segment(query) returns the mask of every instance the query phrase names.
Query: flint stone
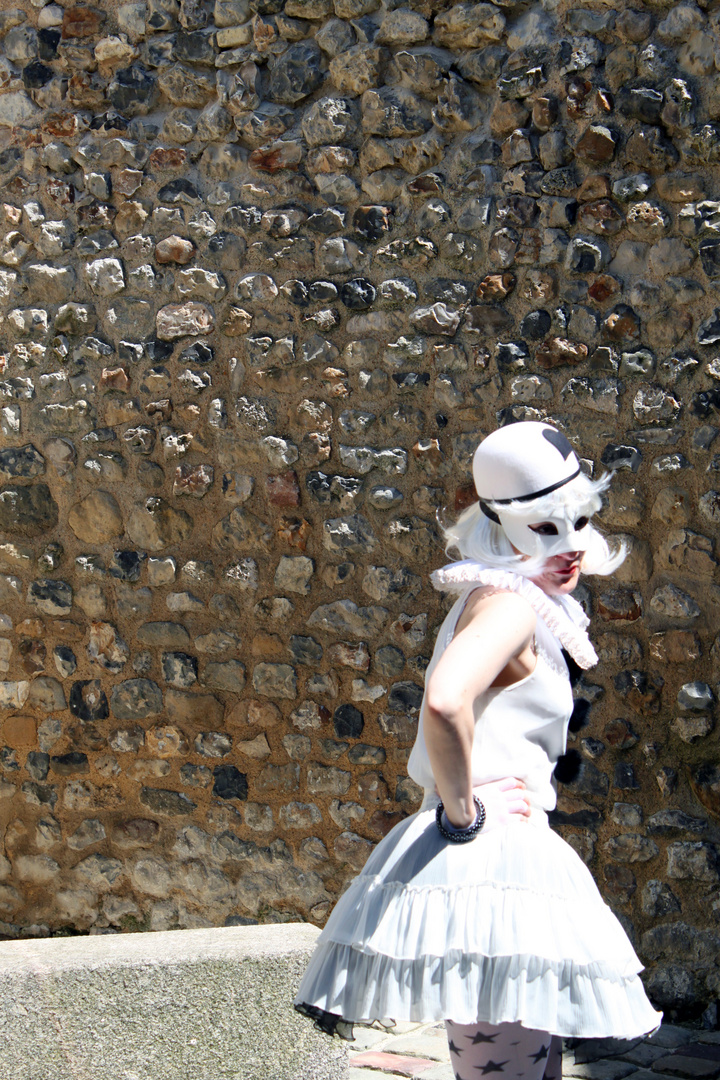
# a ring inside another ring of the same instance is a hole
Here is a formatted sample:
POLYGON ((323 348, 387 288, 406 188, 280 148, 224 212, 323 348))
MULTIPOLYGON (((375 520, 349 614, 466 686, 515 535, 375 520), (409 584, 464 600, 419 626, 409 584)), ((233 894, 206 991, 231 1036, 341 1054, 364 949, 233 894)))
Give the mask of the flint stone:
POLYGON ((159 310, 156 319, 156 330, 158 338, 162 341, 173 341, 183 337, 210 333, 214 327, 214 316, 209 308, 205 304, 194 301, 188 301, 183 304, 169 304, 159 310))
POLYGON ((72 587, 67 583, 56 579, 40 579, 30 583, 28 590, 28 603, 36 607, 45 614, 56 616, 68 615, 72 607, 73 597, 72 587))
POLYGON ((67 707, 65 696, 61 683, 57 679, 46 676, 38 676, 31 682, 27 702, 29 706, 48 712, 61 711, 67 707))
POLYGON ((81 680, 73 683, 69 697, 69 705, 71 713, 84 721, 92 721, 106 719, 109 715, 108 702, 100 680, 81 680))
POLYGON ((307 625, 339 637, 348 637, 358 640, 371 639, 381 632, 387 621, 389 614, 387 609, 380 606, 360 607, 351 600, 340 600, 316 608, 307 619, 307 625))
POLYGON ((290 46, 276 61, 270 76, 269 94, 276 103, 293 105, 309 95, 322 83, 324 76, 322 69, 322 53, 316 42, 305 41, 290 46))
POLYGON ((140 802, 154 812, 166 816, 173 816, 190 815, 197 805, 186 795, 165 789, 158 789, 142 787, 139 797, 140 802))
POLYGON ((399 87, 385 87, 378 90, 366 90, 362 97, 362 126, 364 131, 372 135, 391 138, 422 134, 430 128, 431 122, 427 105, 411 91, 401 86, 399 87))
POLYGON ((33 445, 29 443, 22 447, 8 447, 0 452, 0 473, 4 474, 5 478, 32 478, 42 474, 45 470, 45 460, 33 445))
POLYGON ((122 533, 123 529, 122 513, 116 499, 110 493, 99 490, 90 493, 86 498, 72 507, 68 516, 68 523, 78 539, 85 543, 100 544, 107 542, 122 533))
POLYGON ((110 700, 111 708, 115 717, 120 720, 138 720, 157 715, 163 708, 162 692, 159 687, 154 681, 147 679, 133 679, 120 683, 113 687, 110 700))
POLYGON ((187 688, 197 681, 198 666, 196 658, 183 652, 167 652, 162 654, 162 665, 163 677, 167 683, 179 688, 187 688))
POLYGON ((341 144, 355 133, 357 126, 356 111, 345 98, 329 96, 314 103, 304 115, 302 121, 302 131, 309 146, 334 145, 341 144))
POLYGON ((468 49, 499 42, 502 38, 506 22, 505 16, 493 5, 484 3, 475 4, 465 3, 458 4, 435 17, 433 37, 436 43, 449 49, 468 49))
POLYGON ((340 93, 358 96, 378 85, 384 60, 384 52, 380 47, 370 44, 360 44, 354 46, 331 60, 329 66, 329 73, 334 85, 340 93))
POLYGON ((672 584, 666 584, 655 591, 650 601, 650 607, 653 612, 670 618, 687 619, 698 617, 701 613, 701 608, 691 596, 672 584))
POLYGON ((0 529, 6 533, 24 536, 30 538, 51 532, 56 528, 58 520, 58 508, 47 485, 42 482, 27 486, 6 485, 0 488, 0 529))
POLYGON ((297 695, 297 681, 294 669, 290 665, 264 662, 256 665, 253 671, 253 689, 258 693, 267 697, 293 700, 297 695))
POLYGON ((245 687, 245 665, 235 659, 223 662, 213 662, 206 665, 202 680, 203 685, 216 689, 238 693, 245 687))
POLYGON ((604 845, 604 849, 614 861, 624 863, 646 862, 656 857, 659 853, 659 849, 656 843, 649 838, 635 833, 625 833, 608 840, 604 845))
POLYGON ((713 279, 720 276, 720 239, 710 238, 701 241, 699 247, 699 252, 704 272, 709 278, 713 279))
POLYGON ((667 876, 672 879, 681 880, 688 879, 697 882, 714 883, 720 880, 718 852, 713 844, 697 841, 693 842, 678 842, 668 845, 667 853, 668 857, 667 876))
POLYGON ((127 524, 127 533, 137 546, 152 551, 158 551, 185 541, 190 536, 193 526, 193 520, 186 512, 176 509, 162 499, 153 497, 146 501, 145 505, 137 508, 132 512, 127 524))

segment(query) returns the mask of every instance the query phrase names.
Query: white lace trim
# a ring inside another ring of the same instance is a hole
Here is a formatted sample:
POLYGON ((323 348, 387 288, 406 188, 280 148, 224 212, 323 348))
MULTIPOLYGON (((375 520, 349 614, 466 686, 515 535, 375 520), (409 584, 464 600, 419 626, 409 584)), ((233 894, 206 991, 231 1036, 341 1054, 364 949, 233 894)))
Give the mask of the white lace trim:
POLYGON ((584 669, 594 666, 599 659, 585 630, 588 620, 577 602, 568 597, 553 600, 530 580, 510 571, 488 567, 473 560, 463 560, 446 566, 431 573, 430 579, 435 588, 441 591, 461 591, 473 585, 487 585, 497 589, 515 592, 523 596, 578 665, 584 669))

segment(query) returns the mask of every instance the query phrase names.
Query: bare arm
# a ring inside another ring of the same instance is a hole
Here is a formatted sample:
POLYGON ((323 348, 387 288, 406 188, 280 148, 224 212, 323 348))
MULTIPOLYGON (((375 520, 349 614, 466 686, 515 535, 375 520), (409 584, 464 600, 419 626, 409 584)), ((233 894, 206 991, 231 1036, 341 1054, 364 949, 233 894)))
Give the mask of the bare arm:
POLYGON ((480 589, 470 597, 458 623, 455 635, 433 672, 426 689, 424 712, 425 741, 438 790, 450 822, 457 827, 466 827, 476 818, 472 790, 471 758, 474 732, 473 706, 477 697, 488 689, 512 659, 521 655, 532 642, 536 621, 535 614, 526 600, 514 593, 498 593, 486 595, 480 589))

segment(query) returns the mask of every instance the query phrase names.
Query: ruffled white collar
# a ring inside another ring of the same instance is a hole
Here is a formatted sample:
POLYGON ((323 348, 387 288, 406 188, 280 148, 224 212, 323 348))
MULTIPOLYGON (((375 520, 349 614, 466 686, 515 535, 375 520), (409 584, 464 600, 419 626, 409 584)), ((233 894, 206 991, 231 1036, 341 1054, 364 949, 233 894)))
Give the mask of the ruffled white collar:
POLYGON ((441 591, 461 591, 473 585, 486 585, 519 593, 527 600, 549 629, 579 666, 584 669, 594 666, 599 660, 586 631, 589 621, 578 602, 568 596, 550 597, 530 580, 511 571, 487 566, 473 560, 468 559, 449 564, 431 573, 430 579, 435 588, 441 591))

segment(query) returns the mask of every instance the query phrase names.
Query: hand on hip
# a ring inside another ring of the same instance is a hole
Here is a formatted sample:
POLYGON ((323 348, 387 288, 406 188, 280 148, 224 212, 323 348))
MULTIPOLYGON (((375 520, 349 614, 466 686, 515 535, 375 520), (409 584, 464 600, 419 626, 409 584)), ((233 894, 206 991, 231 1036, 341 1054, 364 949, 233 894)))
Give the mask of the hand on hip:
POLYGON ((531 812, 530 801, 523 782, 514 777, 508 777, 473 787, 473 794, 478 797, 485 807, 486 819, 482 832, 485 832, 494 827, 502 826, 512 822, 527 822, 531 812))

